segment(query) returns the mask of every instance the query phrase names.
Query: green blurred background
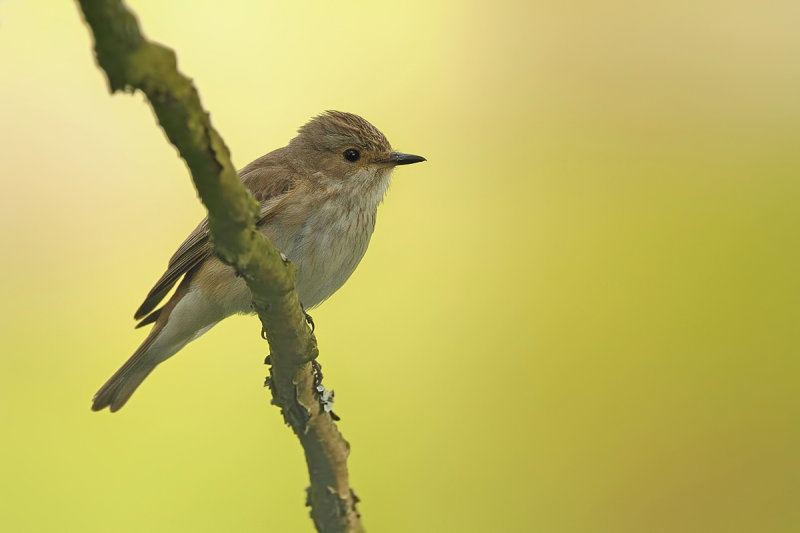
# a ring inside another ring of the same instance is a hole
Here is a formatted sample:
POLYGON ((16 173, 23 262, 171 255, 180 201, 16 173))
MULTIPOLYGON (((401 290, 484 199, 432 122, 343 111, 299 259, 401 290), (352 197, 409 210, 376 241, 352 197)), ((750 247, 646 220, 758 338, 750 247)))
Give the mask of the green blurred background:
MULTIPOLYGON (((397 170, 369 252, 347 285, 314 313, 327 385, 335 389, 342 430, 352 445, 351 474, 368 530, 378 532, 794 532, 800 530, 800 364, 800 46, 798 1, 630 2, 244 2, 130 0, 148 35, 174 48, 240 166, 289 140, 306 119, 328 108, 358 112, 379 127, 398 149, 427 156, 430 162, 397 170)), ((93 393, 141 342, 145 332, 133 329, 132 314, 172 253, 204 213, 183 166, 139 96, 110 95, 93 58, 90 38, 73 2, 6 0, 0 3, 0 241, 3 250, 0 315, 0 530, 26 531, 313 531, 303 504, 307 478, 301 450, 263 388, 265 347, 254 317, 229 319, 157 370, 121 412, 113 415, 88 410, 93 393)))

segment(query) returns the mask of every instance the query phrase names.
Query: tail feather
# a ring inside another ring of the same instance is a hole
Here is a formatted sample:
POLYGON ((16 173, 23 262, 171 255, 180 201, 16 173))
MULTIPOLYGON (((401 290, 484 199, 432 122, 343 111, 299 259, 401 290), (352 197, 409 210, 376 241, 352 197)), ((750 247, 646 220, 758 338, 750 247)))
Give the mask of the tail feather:
POLYGON ((128 366, 124 366, 107 381, 99 390, 95 395, 93 399, 92 410, 97 412, 109 406, 111 412, 117 411, 126 403, 133 393, 147 376, 153 371, 156 365, 145 362, 128 366))
POLYGON ((162 308, 145 318, 142 324, 150 322, 155 317, 153 328, 139 348, 107 382, 98 391, 93 398, 92 410, 97 411, 109 407, 112 412, 119 410, 129 399, 145 378, 161 363, 176 353, 188 343, 201 335, 225 316, 219 310, 212 301, 206 298, 198 291, 190 292, 189 285, 191 278, 185 278, 171 298, 162 308))

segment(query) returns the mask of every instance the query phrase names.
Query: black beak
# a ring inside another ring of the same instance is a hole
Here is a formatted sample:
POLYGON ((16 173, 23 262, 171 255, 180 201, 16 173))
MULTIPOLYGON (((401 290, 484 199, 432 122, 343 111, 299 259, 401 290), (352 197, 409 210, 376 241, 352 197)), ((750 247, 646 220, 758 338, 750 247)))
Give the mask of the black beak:
POLYGON ((408 154, 397 152, 392 152, 388 158, 377 161, 375 162, 380 163, 384 163, 396 165, 404 165, 416 163, 426 161, 424 157, 416 155, 408 154))

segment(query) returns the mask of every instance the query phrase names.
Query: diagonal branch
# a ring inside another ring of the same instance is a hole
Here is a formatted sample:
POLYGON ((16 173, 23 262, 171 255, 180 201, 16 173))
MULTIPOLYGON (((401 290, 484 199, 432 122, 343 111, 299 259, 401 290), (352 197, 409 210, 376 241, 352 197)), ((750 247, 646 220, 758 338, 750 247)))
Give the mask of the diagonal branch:
POLYGON ((356 532, 363 530, 355 506, 357 500, 349 485, 346 463, 350 448, 339 432, 329 412, 327 393, 320 385, 321 375, 314 360, 318 353, 315 338, 307 326, 295 290, 295 272, 292 265, 284 263, 279 253, 255 227, 260 206, 240 181, 230 159, 230 154, 221 137, 213 127, 191 80, 178 71, 174 51, 143 37, 135 17, 120 0, 79 0, 80 8, 94 36, 97 62, 107 75, 111 92, 140 90, 146 95, 162 128, 187 164, 200 197, 208 210, 210 231, 216 254, 244 278, 253 295, 253 306, 260 319, 271 350, 270 386, 274 401, 303 445, 310 476, 308 503, 317 530, 323 532, 356 532))

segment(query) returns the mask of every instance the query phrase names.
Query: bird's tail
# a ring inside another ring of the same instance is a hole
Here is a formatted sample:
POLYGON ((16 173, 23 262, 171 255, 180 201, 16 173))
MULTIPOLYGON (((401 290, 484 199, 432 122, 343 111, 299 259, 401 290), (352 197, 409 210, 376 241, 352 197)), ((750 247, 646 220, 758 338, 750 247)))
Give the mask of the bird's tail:
POLYGON ((115 412, 123 406, 146 377, 161 363, 176 353, 188 343, 201 335, 211 327, 215 322, 199 330, 191 322, 184 328, 177 327, 167 323, 168 315, 162 315, 163 319, 159 319, 144 342, 113 376, 98 390, 93 399, 92 410, 97 411, 109 406, 111 412, 115 412))
MULTIPOLYGON (((109 406, 111 412, 115 412, 123 406, 146 377, 161 363, 176 353, 189 342, 203 333, 208 327, 199 331, 194 323, 182 324, 186 327, 180 327, 168 322, 170 314, 163 314, 158 320, 146 339, 136 351, 110 379, 98 390, 93 399, 92 410, 97 411, 109 406)), ((180 315, 174 322, 181 322, 180 315)))
POLYGON ((212 301, 196 291, 189 291, 188 283, 185 279, 168 303, 157 313, 155 323, 147 338, 137 350, 111 378, 98 390, 93 399, 92 410, 97 411, 109 407, 112 412, 119 410, 129 399, 133 393, 146 377, 161 363, 176 353, 188 343, 201 335, 226 316, 212 301))
POLYGON ((111 412, 115 412, 123 406, 142 382, 156 367, 157 363, 153 364, 142 358, 138 361, 132 362, 133 357, 124 365, 98 390, 93 399, 92 410, 97 411, 109 407, 111 412))

